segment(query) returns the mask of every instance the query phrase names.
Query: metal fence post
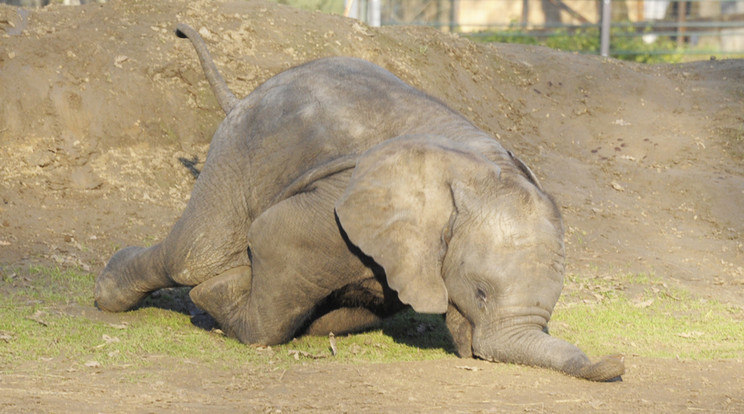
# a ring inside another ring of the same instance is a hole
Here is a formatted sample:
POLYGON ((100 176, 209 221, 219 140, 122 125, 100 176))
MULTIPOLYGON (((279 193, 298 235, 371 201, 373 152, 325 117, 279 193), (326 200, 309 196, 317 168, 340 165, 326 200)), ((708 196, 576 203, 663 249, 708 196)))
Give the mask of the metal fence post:
POLYGON ((602 0, 602 12, 601 16, 600 29, 600 52, 601 56, 605 57, 609 57, 610 45, 610 39, 611 17, 611 0, 602 0))
POLYGON ((381 0, 369 0, 368 17, 368 25, 375 27, 379 27, 381 24, 381 0))
POLYGON ((344 0, 344 17, 350 17, 355 19, 359 19, 359 5, 358 7, 359 0, 344 0))

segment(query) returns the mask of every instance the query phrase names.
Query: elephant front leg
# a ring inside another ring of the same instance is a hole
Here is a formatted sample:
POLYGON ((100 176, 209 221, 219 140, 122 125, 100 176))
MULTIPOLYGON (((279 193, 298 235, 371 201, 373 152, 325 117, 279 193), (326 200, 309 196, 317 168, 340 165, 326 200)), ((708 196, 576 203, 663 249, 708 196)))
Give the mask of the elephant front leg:
MULTIPOLYGON (((248 344, 274 345, 288 341, 302 322, 305 315, 311 313, 312 303, 302 300, 303 294, 290 287, 271 289, 266 288, 266 283, 254 281, 253 266, 241 266, 227 271, 196 286, 190 292, 190 297, 195 304, 214 318, 226 335, 248 344)), ((258 265, 258 270, 263 267, 258 265)))
POLYGON ((349 250, 340 234, 333 211, 333 203, 343 188, 334 178, 327 178, 315 185, 314 191, 298 194, 274 205, 253 221, 247 235, 250 252, 252 274, 249 293, 245 301, 241 301, 233 308, 225 308, 224 327, 242 342, 254 344, 272 345, 286 342, 292 339, 305 324, 318 303, 365 270, 363 264, 349 250))
POLYGON ((321 265, 316 264, 322 247, 303 239, 303 231, 313 230, 311 224, 284 227, 284 221, 275 220, 272 216, 287 217, 270 210, 269 215, 265 214, 255 221, 251 229, 252 277, 250 292, 246 301, 240 304, 227 318, 227 330, 242 342, 252 344, 273 345, 287 342, 293 338, 311 315, 316 305, 332 291, 315 282, 323 276, 321 265))
POLYGON ((231 330, 234 325, 231 321, 241 308, 245 307, 250 294, 252 274, 251 266, 239 266, 205 281, 194 287, 189 294, 195 305, 213 317, 228 336, 236 336, 236 332, 231 330))

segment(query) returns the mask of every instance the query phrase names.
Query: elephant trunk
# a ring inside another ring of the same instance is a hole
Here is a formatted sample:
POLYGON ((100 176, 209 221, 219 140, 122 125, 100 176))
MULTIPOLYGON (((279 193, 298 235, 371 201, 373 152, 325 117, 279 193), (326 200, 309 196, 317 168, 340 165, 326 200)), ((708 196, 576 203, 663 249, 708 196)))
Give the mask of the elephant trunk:
POLYGON ((483 359, 511 363, 548 368, 562 372, 572 376, 594 381, 609 381, 619 377, 624 373, 623 356, 614 356, 606 357, 595 363, 591 362, 587 356, 576 346, 558 338, 552 337, 543 331, 544 323, 540 323, 540 316, 526 316, 519 322, 512 320, 508 323, 494 329, 485 330, 476 328, 473 333, 473 350, 475 355, 483 359))

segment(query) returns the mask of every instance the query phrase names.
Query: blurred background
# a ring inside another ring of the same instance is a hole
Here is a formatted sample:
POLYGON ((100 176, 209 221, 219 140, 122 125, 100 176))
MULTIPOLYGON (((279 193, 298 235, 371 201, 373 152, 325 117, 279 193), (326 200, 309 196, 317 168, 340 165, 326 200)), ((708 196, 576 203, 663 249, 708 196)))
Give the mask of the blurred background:
MULTIPOLYGON (((542 45, 566 51, 602 55, 640 62, 675 62, 716 58, 744 57, 744 0, 274 0, 280 3, 300 8, 344 15, 358 19, 372 26, 399 25, 422 25, 470 37, 477 41, 518 43, 542 45)), ((5 3, 25 7, 42 7, 51 3, 71 5, 106 1, 102 0, 0 0, 5 3)))

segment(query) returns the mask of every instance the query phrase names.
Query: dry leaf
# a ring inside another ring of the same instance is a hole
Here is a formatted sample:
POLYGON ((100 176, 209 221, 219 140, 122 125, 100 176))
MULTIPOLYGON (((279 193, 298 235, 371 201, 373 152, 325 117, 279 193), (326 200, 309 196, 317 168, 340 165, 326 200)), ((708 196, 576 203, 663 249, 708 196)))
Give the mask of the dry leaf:
POLYGON ((325 358, 328 356, 326 355, 320 355, 310 354, 309 352, 297 350, 288 350, 288 354, 293 356, 295 360, 299 360, 300 356, 307 358, 314 359, 320 359, 325 358))
POLYGON ((696 338, 700 337, 704 335, 704 332, 696 331, 690 331, 692 332, 688 332, 678 333, 674 335, 685 338, 696 338))
POLYGON ((44 326, 49 326, 49 323, 40 318, 46 312, 39 310, 37 310, 34 314, 28 317, 28 319, 36 322, 44 326))
POLYGON ((14 339, 13 333, 5 331, 0 331, 0 340, 2 340, 6 342, 9 342, 14 339))
POLYGON ((474 371, 475 372, 480 370, 481 369, 477 367, 467 366, 456 366, 456 368, 470 371, 474 371))
POLYGON ((654 300, 652 297, 651 299, 641 302, 637 302, 633 303, 633 306, 639 308, 646 308, 653 304, 654 300))

